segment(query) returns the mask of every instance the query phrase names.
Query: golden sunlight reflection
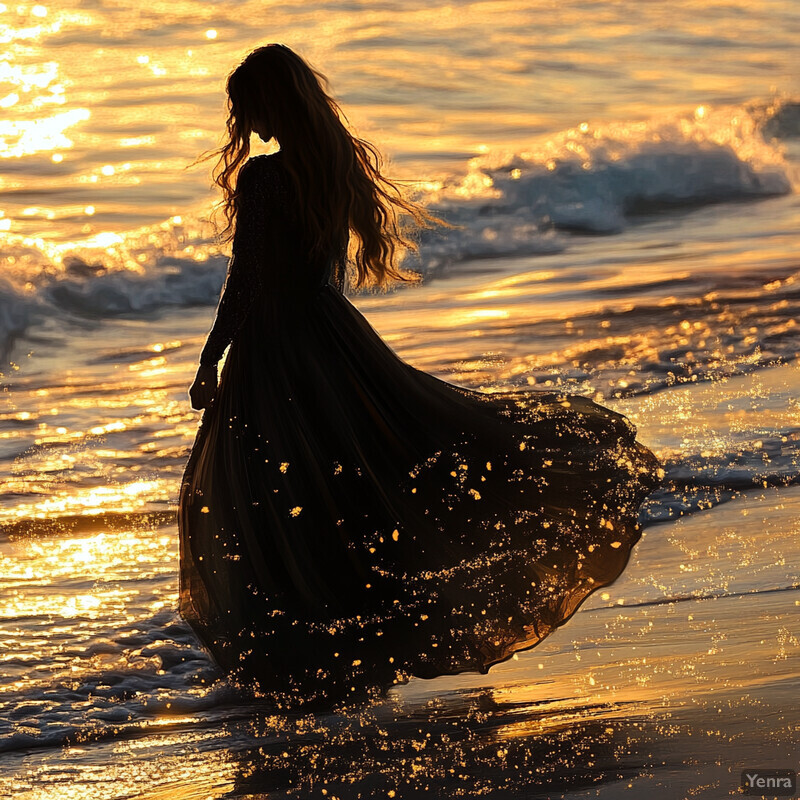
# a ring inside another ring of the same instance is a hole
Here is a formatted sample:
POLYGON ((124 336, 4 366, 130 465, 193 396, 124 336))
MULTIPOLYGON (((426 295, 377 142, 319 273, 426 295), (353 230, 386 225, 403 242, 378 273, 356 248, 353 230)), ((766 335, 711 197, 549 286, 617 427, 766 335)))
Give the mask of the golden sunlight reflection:
POLYGON ((48 118, 26 122, 0 121, 0 157, 19 157, 45 151, 70 148, 73 143, 64 133, 66 129, 88 119, 90 115, 89 109, 73 109, 52 116, 48 118))
MULTIPOLYGON (((107 511, 118 513, 128 513, 146 508, 154 500, 159 500, 170 493, 171 481, 161 479, 145 481, 134 481, 128 484, 81 488, 70 490, 60 490, 53 486, 53 494, 34 502, 20 502, 13 508, 0 513, 0 522, 8 523, 16 519, 46 519, 75 514, 90 516, 107 511)), ((60 463, 56 466, 69 468, 71 464, 60 463)), ((23 483, 16 488, 24 488, 23 483)), ((112 463, 116 458, 109 459, 112 463)))
MULTIPOLYGON (((64 619, 80 618, 101 621, 110 616, 128 616, 141 591, 125 582, 136 573, 142 581, 163 574, 174 554, 174 543, 171 536, 155 535, 145 532, 113 532, 81 537, 55 538, 50 537, 21 539, 3 547, 0 604, 0 615, 4 619, 21 619, 55 615, 64 619), (95 583, 88 590, 81 576, 90 576, 95 583)), ((175 596, 170 592, 158 601, 157 608, 175 596)))
MULTIPOLYGON (((151 757, 155 742, 152 738, 124 739, 111 746, 94 746, 105 753, 103 761, 84 773, 71 775, 69 783, 61 782, 57 794, 59 800, 115 800, 122 796, 135 796, 141 800, 206 800, 225 796, 235 789, 239 766, 233 755, 225 750, 208 749, 213 745, 214 734, 184 734, 178 737, 165 736, 159 732, 157 740, 168 752, 179 750, 180 754, 163 754, 156 758, 151 757)), ((26 800, 53 800, 54 795, 52 786, 32 786, 30 782, 17 779, 8 784, 10 789, 26 800)), ((87 747, 73 746, 66 748, 64 754, 67 759, 78 759, 87 751, 87 747)), ((157 731, 160 726, 157 721, 149 724, 157 731)), ((183 722, 194 723, 192 718, 183 718, 183 722)))

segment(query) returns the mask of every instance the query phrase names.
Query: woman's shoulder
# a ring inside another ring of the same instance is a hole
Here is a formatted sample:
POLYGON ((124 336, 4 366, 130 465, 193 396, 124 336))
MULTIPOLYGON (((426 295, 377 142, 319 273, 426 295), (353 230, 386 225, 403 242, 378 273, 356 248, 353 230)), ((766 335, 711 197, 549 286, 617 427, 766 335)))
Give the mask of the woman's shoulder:
POLYGON ((281 198, 286 189, 282 171, 280 167, 281 153, 280 151, 270 154, 262 154, 249 158, 240 169, 237 180, 238 191, 251 192, 281 198))
POLYGON ((262 154, 250 157, 241 167, 239 171, 239 176, 254 176, 258 174, 278 173, 282 159, 281 151, 276 152, 268 154, 262 154))
POLYGON ((267 154, 260 154, 249 158, 242 167, 242 173, 246 170, 256 172, 261 172, 278 171, 282 165, 283 156, 281 150, 276 152, 267 154))

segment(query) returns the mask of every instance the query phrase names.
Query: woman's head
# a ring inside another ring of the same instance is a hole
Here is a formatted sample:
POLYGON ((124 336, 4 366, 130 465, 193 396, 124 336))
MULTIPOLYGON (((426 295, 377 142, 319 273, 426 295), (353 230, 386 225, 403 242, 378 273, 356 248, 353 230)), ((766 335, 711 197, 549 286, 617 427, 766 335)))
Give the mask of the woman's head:
POLYGON ((416 250, 416 245, 401 232, 396 214, 409 214, 420 227, 432 227, 433 223, 449 225, 404 197, 395 183, 381 176, 381 156, 373 146, 350 133, 343 122, 344 115, 335 100, 325 90, 327 79, 287 46, 270 43, 251 52, 227 78, 228 107, 227 142, 215 152, 220 156, 213 178, 223 191, 227 225, 223 232, 223 241, 232 238, 236 211, 235 175, 250 153, 250 136, 253 131, 266 141, 273 137, 280 143, 285 168, 294 185, 299 217, 309 241, 309 256, 313 259, 334 259, 344 268, 350 242, 350 268, 356 285, 382 285, 391 280, 408 280, 412 278, 395 264, 398 247, 416 250), (355 247, 350 234, 355 234, 355 247))
POLYGON ((280 44, 269 44, 252 51, 229 76, 227 84, 229 111, 246 137, 251 132, 265 131, 269 136, 262 133, 262 138, 276 137, 282 144, 295 137, 303 140, 321 122, 334 123, 338 118, 319 82, 327 80, 289 48, 280 44))

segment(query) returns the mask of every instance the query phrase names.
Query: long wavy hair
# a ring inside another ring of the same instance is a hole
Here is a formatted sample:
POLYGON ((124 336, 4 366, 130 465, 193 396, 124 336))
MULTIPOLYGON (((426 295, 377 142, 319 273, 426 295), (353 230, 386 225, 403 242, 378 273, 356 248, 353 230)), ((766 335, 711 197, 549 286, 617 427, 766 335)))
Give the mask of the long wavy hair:
POLYGON ((236 175, 250 153, 250 135, 255 129, 266 130, 279 142, 284 164, 299 198, 298 214, 309 242, 309 259, 333 259, 340 283, 347 279, 352 286, 384 287, 393 282, 419 281, 419 274, 400 267, 398 262, 403 249, 418 252, 418 244, 409 236, 410 228, 400 223, 401 215, 412 218, 419 228, 456 227, 426 210, 423 206, 405 197, 396 182, 382 176, 383 159, 375 146, 351 133, 342 121, 347 119, 335 100, 322 88, 329 85, 327 78, 284 44, 267 44, 251 52, 227 78, 227 132, 225 144, 200 159, 220 156, 212 174, 214 182, 222 189, 225 224, 219 238, 226 243, 234 237, 237 206, 236 175))

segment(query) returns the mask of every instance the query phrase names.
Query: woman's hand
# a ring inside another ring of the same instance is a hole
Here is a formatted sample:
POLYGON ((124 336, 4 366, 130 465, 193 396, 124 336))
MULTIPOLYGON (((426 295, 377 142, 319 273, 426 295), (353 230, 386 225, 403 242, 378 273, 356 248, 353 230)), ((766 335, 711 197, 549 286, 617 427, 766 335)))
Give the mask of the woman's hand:
POLYGON ((202 365, 198 367, 195 379, 189 391, 192 409, 199 410, 207 408, 212 404, 216 393, 218 377, 217 374, 217 365, 202 365))

